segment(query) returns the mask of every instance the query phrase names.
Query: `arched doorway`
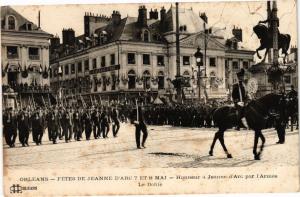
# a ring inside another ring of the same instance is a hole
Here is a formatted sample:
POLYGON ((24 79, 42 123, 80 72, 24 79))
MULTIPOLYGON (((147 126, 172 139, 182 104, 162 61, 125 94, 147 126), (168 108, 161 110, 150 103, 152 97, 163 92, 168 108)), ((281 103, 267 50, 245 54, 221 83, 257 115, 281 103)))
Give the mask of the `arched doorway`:
POLYGON ((159 71, 158 74, 158 89, 164 89, 164 79, 165 81, 164 72, 163 71, 159 71))
POLYGON ((128 89, 135 89, 136 87, 136 74, 134 70, 130 70, 128 73, 128 89))
POLYGON ((151 78, 150 73, 147 69, 145 72, 144 70, 143 77, 143 87, 146 91, 146 89, 150 89, 150 82, 151 78))

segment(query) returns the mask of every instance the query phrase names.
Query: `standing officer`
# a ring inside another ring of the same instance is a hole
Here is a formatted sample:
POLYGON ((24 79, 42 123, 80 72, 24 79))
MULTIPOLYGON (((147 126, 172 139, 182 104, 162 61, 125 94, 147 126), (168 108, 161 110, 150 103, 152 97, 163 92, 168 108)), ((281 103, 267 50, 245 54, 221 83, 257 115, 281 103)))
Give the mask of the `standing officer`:
POLYGON ((17 135, 17 122, 13 111, 12 108, 8 108, 6 112, 6 113, 3 114, 3 129, 6 143, 11 147, 15 147, 15 142, 17 135))
POLYGON ((286 118, 287 118, 286 113, 286 98, 284 90, 284 87, 281 87, 280 94, 281 94, 281 98, 278 106, 279 112, 277 116, 276 117, 275 128, 276 128, 279 140, 279 141, 275 143, 279 144, 284 144, 285 140, 285 130, 287 121, 286 118))
POLYGON ((120 128, 119 113, 118 109, 116 108, 118 107, 114 107, 112 113, 112 118, 113 124, 112 129, 114 138, 115 137, 117 137, 118 132, 120 128))
POLYGON ((240 72, 237 73, 238 83, 236 83, 233 85, 232 94, 232 98, 236 109, 237 117, 237 121, 238 127, 237 125, 237 129, 238 131, 242 122, 241 121, 243 114, 243 108, 247 99, 245 86, 244 83, 244 76, 245 72, 244 69, 241 69, 240 72))
POLYGON ((131 122, 135 125, 136 129, 135 134, 136 140, 136 144, 138 149, 142 149, 141 148, 141 144, 144 149, 145 147, 146 149, 145 144, 146 140, 148 136, 147 126, 146 125, 144 119, 144 115, 141 106, 139 106, 138 109, 133 110, 131 117, 131 122), (142 145, 141 143, 140 145, 140 140, 141 132, 143 133, 142 141, 142 145))
POLYGON ((24 108, 19 115, 17 119, 18 123, 19 136, 19 140, 23 147, 25 147, 25 145, 29 146, 28 142, 30 126, 30 118, 28 112, 27 113, 26 108, 24 108))
POLYGON ((37 108, 36 112, 32 115, 31 120, 32 129, 33 141, 37 144, 35 145, 40 145, 42 144, 42 140, 44 127, 44 120, 42 115, 42 111, 41 113, 40 108, 37 108))

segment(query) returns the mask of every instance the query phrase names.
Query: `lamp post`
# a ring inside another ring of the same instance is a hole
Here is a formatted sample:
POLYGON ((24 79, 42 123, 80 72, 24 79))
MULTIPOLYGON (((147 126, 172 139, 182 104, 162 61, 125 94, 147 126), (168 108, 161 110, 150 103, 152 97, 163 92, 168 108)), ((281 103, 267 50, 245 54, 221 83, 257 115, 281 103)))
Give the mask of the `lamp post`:
POLYGON ((198 85, 197 83, 198 87, 199 101, 201 101, 201 85, 200 87, 201 83, 200 85, 201 73, 201 67, 203 64, 203 54, 199 51, 201 50, 199 46, 198 46, 197 50, 194 55, 194 56, 196 59, 196 61, 198 69, 197 75, 198 81, 197 80, 198 85))

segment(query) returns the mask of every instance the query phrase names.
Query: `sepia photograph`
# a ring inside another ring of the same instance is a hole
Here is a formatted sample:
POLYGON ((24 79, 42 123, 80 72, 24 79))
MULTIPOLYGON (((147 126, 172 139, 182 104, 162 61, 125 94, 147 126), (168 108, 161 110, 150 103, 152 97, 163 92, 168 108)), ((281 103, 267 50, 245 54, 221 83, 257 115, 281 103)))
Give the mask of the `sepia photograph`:
POLYGON ((5 196, 57 196, 124 195, 258 193, 280 193, 299 192, 300 183, 299 168, 298 63, 297 0, 233 1, 170 1, 129 3, 119 2, 103 2, 99 1, 92 4, 71 2, 67 4, 13 5, 1 3, 1 60, 2 112, 3 192, 5 196))

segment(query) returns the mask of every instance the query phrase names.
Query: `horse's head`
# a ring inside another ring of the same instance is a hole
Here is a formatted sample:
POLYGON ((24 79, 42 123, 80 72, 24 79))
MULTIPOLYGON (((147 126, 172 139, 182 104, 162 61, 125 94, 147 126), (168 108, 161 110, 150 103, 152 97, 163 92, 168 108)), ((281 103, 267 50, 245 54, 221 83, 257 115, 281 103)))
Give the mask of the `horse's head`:
POLYGON ((264 25, 260 24, 259 24, 253 27, 254 34, 255 33, 259 39, 263 39, 267 37, 268 28, 264 25))

